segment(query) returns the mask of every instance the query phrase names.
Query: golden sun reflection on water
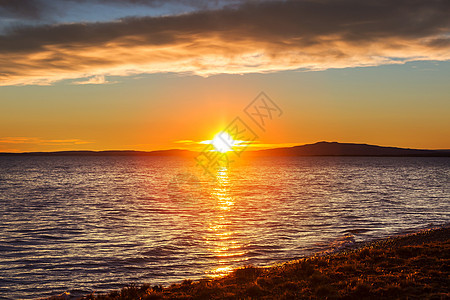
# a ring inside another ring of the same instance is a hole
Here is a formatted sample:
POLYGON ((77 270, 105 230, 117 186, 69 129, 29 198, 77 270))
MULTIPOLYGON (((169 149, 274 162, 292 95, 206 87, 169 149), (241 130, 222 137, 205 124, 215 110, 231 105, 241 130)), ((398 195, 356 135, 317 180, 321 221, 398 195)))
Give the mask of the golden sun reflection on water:
POLYGON ((217 260, 217 267, 206 274, 211 277, 216 277, 225 275, 229 273, 233 270, 232 266, 233 262, 244 260, 245 251, 242 250, 242 246, 236 239, 236 233, 233 229, 232 225, 231 214, 233 208, 235 204, 235 200, 230 191, 229 171, 225 166, 217 170, 217 180, 216 184, 211 191, 211 196, 214 201, 211 205, 216 214, 214 219, 209 220, 207 234, 205 238, 209 251, 213 253, 217 260))

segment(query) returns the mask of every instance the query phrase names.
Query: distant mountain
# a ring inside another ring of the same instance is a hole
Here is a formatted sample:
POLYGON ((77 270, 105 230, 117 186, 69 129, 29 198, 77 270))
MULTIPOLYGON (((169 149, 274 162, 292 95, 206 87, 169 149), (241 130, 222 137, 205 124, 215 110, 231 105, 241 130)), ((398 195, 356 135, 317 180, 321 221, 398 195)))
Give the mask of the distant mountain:
MULTIPOLYGON (((450 150, 426 150, 391 147, 386 147, 364 144, 343 143, 333 142, 320 142, 316 143, 284 148, 278 148, 254 151, 246 150, 246 156, 422 156, 445 157, 450 157, 450 150)), ((193 151, 177 149, 169 150, 147 151, 120 150, 116 151, 69 151, 47 152, 11 153, 0 153, 0 155, 22 155, 45 156, 69 156, 73 155, 80 156, 162 156, 195 157, 199 153, 193 151)))
POLYGON ((445 156, 450 157, 450 150, 425 150, 391 147, 386 147, 364 144, 343 143, 333 142, 323 142, 285 148, 279 148, 255 151, 251 154, 258 156, 445 156))
POLYGON ((123 150, 92 151, 68 151, 46 152, 37 152, 15 153, 0 153, 0 155, 22 155, 45 156, 102 156, 170 156, 193 157, 196 153, 188 150, 174 149, 169 150, 145 151, 123 150))

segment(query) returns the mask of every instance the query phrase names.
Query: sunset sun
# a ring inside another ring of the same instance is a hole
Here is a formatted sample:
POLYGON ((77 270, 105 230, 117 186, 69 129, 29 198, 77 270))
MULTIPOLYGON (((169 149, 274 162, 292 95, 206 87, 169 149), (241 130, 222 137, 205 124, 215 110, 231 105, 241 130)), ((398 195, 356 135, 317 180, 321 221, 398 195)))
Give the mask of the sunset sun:
POLYGON ((221 133, 216 134, 212 140, 211 143, 214 147, 216 152, 217 151, 223 153, 225 153, 229 151, 233 151, 233 146, 237 145, 238 141, 234 140, 232 136, 225 132, 221 132, 221 133))

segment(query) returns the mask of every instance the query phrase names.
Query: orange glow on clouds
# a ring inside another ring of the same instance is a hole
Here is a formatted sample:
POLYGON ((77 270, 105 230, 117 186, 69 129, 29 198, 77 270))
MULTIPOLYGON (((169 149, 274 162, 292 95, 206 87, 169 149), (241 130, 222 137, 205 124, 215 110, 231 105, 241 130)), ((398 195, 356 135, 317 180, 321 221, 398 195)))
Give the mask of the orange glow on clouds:
POLYGON ((434 1, 416 1, 409 4, 407 9, 394 1, 384 1, 375 6, 368 1, 353 1, 339 3, 331 1, 287 1, 260 3, 256 1, 235 8, 161 17, 128 18, 102 23, 55 24, 51 26, 21 27, 9 30, 5 35, 0 35, 0 85, 46 85, 65 79, 77 79, 72 84, 97 84, 108 83, 106 76, 125 76, 137 74, 165 73, 194 74, 200 75, 262 73, 294 69, 313 70, 396 64, 419 60, 450 60, 448 48, 448 17, 445 4, 434 1), (346 13, 352 10, 359 11, 353 14, 346 13))
POLYGON ((190 73, 199 75, 261 73, 296 69, 319 70, 350 67, 375 66, 385 64, 395 64, 418 60, 450 60, 450 52, 445 48, 432 48, 426 45, 427 39, 409 40, 381 40, 362 46, 349 43, 339 37, 324 38, 320 43, 308 46, 298 45, 281 46, 269 45, 265 42, 248 40, 237 42, 228 41, 220 37, 199 38, 192 36, 189 43, 177 42, 163 47, 151 45, 143 46, 131 44, 126 39, 121 43, 93 46, 81 46, 73 50, 68 46, 50 46, 31 54, 13 53, 0 54, 0 60, 3 66, 2 72, 10 75, 0 75, 0 85, 46 85, 65 79, 86 78, 72 83, 76 84, 101 84, 108 83, 104 76, 126 76, 139 74, 168 72, 181 73, 190 73), (47 64, 48 57, 53 57, 52 65, 47 64))

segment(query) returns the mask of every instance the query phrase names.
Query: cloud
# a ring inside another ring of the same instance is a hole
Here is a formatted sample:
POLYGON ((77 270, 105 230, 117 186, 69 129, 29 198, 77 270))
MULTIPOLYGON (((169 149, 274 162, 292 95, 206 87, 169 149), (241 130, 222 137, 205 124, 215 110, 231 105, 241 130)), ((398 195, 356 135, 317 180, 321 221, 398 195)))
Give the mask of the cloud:
POLYGON ((86 13, 91 9, 103 9, 102 14, 105 14, 105 8, 112 7, 116 12, 121 9, 123 18, 129 13, 128 8, 146 8, 153 9, 153 13, 158 13, 156 9, 165 8, 169 11, 171 10, 175 13, 180 13, 180 10, 187 9, 190 11, 194 10, 217 9, 225 7, 235 6, 248 1, 268 1, 266 0, 228 0, 222 1, 218 0, 214 1, 208 0, 62 0, 0 0, 0 17, 11 19, 34 21, 41 21, 47 23, 51 23, 58 19, 74 16, 74 9, 81 8, 80 11, 84 12, 84 21, 86 18, 86 13))
POLYGON ((217 74, 239 74, 288 70, 323 70, 331 68, 339 68, 395 64, 418 60, 436 60, 441 61, 450 59, 450 2, 445 0, 376 0, 370 1, 348 0, 304 0, 300 1, 265 1, 245 2, 241 5, 216 10, 200 11, 188 14, 160 17, 125 18, 113 22, 60 24, 15 28, 0 37, 0 85, 50 84, 60 80, 93 77, 84 82, 99 83, 104 76, 126 76, 136 74, 171 72, 207 76, 217 74))
POLYGON ((43 3, 39 3, 39 1, 33 0, 23 0, 19 1, 15 0, 0 0, 0 16, 7 17, 14 17, 14 16, 23 18, 32 19, 37 19, 41 17, 41 12, 45 10, 43 6, 43 3))
POLYGON ((199 142, 196 142, 192 140, 177 140, 179 141, 175 141, 173 142, 177 144, 181 144, 192 145, 199 144, 199 142))
POLYGON ((85 141, 78 139, 44 139, 33 137, 2 137, 4 138, 0 138, 0 146, 10 144, 26 144, 41 145, 62 146, 77 145, 84 144, 88 144, 92 142, 85 141))
MULTIPOLYGON (((272 148, 289 147, 297 146, 300 144, 298 143, 263 143, 260 141, 247 142, 245 141, 239 141, 233 145, 235 146, 233 147, 244 147, 248 146, 250 150, 251 149, 255 150, 272 148)), ((212 144, 212 140, 195 141, 191 140, 178 140, 180 141, 176 141, 173 143, 189 146, 189 149, 193 149, 200 150, 204 149, 204 145, 212 144), (202 146, 200 147, 194 147, 196 146, 202 146)))
POLYGON ((113 83, 108 81, 107 81, 103 75, 96 75, 86 80, 81 81, 77 81, 72 84, 75 84, 81 85, 88 84, 98 84, 113 83))

